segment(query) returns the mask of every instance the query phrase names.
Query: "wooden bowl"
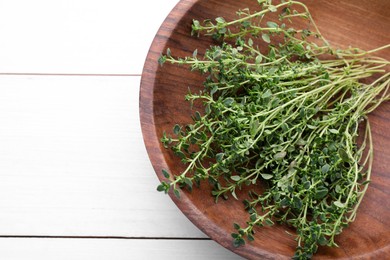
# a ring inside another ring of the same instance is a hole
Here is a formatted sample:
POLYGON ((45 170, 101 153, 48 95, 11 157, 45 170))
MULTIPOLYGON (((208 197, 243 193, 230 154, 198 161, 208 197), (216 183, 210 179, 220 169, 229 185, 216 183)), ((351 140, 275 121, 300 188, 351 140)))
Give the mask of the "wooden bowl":
MULTIPOLYGON (((214 42, 205 38, 197 38, 190 35, 192 19, 200 20, 222 16, 227 19, 233 19, 238 9, 248 7, 252 10, 258 10, 257 0, 183 0, 173 10, 162 25, 155 38, 148 54, 142 76, 140 95, 140 114, 142 130, 146 147, 151 161, 158 177, 163 180, 161 169, 167 169, 173 173, 179 172, 183 167, 182 163, 168 150, 162 147, 160 141, 163 131, 170 131, 175 123, 189 122, 192 112, 184 97, 188 89, 199 89, 204 79, 201 75, 189 71, 188 67, 166 64, 162 67, 157 64, 158 57, 169 47, 174 55, 184 57, 192 54, 194 49, 198 49, 200 53, 214 42)), ((321 247, 313 259, 390 259, 390 141, 389 137, 390 121, 390 102, 386 102, 370 115, 374 139, 375 157, 371 183, 358 213, 357 219, 337 238, 338 248, 321 247)), ((251 259, 290 259, 294 252, 297 243, 286 232, 286 226, 276 226, 257 229, 256 240, 236 249, 232 245, 233 222, 244 224, 249 216, 244 210, 242 202, 231 199, 215 203, 210 194, 210 189, 207 183, 203 183, 199 189, 195 188, 192 193, 183 192, 181 200, 171 197, 183 213, 198 227, 205 233, 223 246, 244 257, 251 259)), ((390 0, 337 0, 333 1, 323 0, 305 0, 322 33, 332 44, 342 47, 354 46, 368 50, 390 43, 390 0)), ((388 59, 390 54, 387 50, 377 54, 388 59)))

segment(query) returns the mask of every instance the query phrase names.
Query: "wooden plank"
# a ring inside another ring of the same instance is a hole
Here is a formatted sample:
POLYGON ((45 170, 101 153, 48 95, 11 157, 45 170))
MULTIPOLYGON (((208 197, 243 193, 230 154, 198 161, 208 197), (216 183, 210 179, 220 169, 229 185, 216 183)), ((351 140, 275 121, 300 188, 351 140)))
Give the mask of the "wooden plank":
POLYGON ((90 236, 167 237, 205 237, 175 206, 169 197, 156 191, 158 182, 145 150, 140 128, 138 109, 138 97, 140 77, 118 77, 0 76, 0 235, 45 235, 90 236))
POLYGON ((227 260, 238 260, 242 258, 222 247, 212 240, 119 240, 95 239, 27 239, 17 238, 15 239, 0 239, 0 244, 2 245, 1 254, 3 259, 11 260, 32 259, 40 259, 44 260, 48 259, 65 260, 71 259, 74 260, 84 260, 89 259, 98 260, 100 259, 105 260, 109 259, 116 260, 129 260, 168 259, 172 260, 177 259, 196 260, 200 259, 227 260))
POLYGON ((0 73, 71 73, 108 74, 112 73, 121 74, 140 74, 148 50, 153 38, 162 22, 178 0, 149 0, 139 1, 117 0, 108 1, 104 0, 37 0, 33 1, 25 0, 2 0, 0 4, 0 73))

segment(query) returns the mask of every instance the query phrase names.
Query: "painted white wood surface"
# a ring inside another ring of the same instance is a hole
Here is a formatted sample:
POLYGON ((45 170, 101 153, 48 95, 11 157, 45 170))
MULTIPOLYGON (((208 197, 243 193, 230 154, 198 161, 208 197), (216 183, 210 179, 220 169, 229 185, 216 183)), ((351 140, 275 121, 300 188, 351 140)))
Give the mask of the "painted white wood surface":
POLYGON ((145 0, 139 1, 129 0, 0 0, 0 73, 41 73, 104 74, 141 74, 144 61, 152 40, 162 22, 178 0, 145 0))
POLYGON ((1 251, 1 258, 9 260, 42 259, 69 260, 132 260, 149 260, 153 259, 166 260, 179 260, 183 259, 190 260, 197 260, 201 259, 212 260, 238 260, 242 258, 227 250, 222 248, 213 241, 207 240, 129 240, 85 239, 0 239, 1 251), (23 248, 18 247, 23 244, 23 248))
POLYGON ((204 237, 173 204, 169 197, 155 190, 158 182, 147 155, 143 141, 139 122, 138 99, 140 77, 42 76, 0 76, 0 234, 27 235, 103 236, 154 237, 204 237))

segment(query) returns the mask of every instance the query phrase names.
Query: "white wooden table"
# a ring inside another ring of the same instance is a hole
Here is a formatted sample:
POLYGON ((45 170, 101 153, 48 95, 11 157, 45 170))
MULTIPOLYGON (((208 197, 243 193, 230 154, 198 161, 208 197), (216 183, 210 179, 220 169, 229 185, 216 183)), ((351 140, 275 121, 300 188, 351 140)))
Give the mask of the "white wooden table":
POLYGON ((0 0, 0 259, 184 259, 240 259, 238 256, 223 248, 203 234, 180 212, 169 198, 155 190, 158 182, 145 150, 141 133, 138 110, 138 97, 141 71, 148 49, 159 26, 178 0, 0 0))

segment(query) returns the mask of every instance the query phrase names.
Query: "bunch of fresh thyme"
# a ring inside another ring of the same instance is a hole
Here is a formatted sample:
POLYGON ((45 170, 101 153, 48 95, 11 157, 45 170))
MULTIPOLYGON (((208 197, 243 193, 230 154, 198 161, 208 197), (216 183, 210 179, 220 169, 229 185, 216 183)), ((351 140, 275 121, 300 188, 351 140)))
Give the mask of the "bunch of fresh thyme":
POLYGON ((295 228, 297 233, 297 246, 294 259, 308 259, 317 251, 318 245, 336 246, 334 239, 355 218, 357 209, 369 184, 373 158, 373 150, 370 126, 367 115, 383 102, 389 99, 390 73, 384 69, 390 64, 387 60, 369 55, 390 45, 369 51, 352 48, 342 50, 333 48, 320 33, 305 4, 295 1, 282 1, 273 5, 271 0, 258 0, 260 10, 255 12, 245 9, 237 12, 237 19, 229 22, 221 17, 203 22, 193 21, 193 33, 199 36, 210 36, 221 43, 206 50, 204 58, 198 58, 197 51, 190 57, 174 58, 168 49, 160 58, 159 63, 169 62, 176 64, 189 65, 191 69, 205 74, 204 89, 198 93, 187 93, 186 101, 202 100, 205 111, 194 113, 192 124, 174 126, 172 136, 164 133, 161 140, 164 146, 171 149, 187 166, 183 172, 174 175, 162 170, 167 180, 162 182, 157 189, 166 193, 171 190, 179 197, 179 189, 186 187, 191 190, 203 180, 208 180, 213 187, 212 195, 216 198, 232 196, 237 199, 236 190, 246 186, 252 187, 249 200, 244 200, 244 205, 250 215, 246 227, 233 224, 237 232, 232 234, 235 246, 244 245, 246 237, 249 241, 254 239, 254 227, 284 223, 295 228), (307 28, 294 29, 291 25, 295 18, 307 20, 307 28), (255 193, 255 186, 267 182, 267 190, 261 194, 255 193), (361 145, 357 145, 358 134, 363 132, 361 145), (279 20, 270 20, 269 15, 278 15, 279 20), (364 80, 374 76, 375 80, 364 80), (265 50, 264 41, 268 46, 265 50))

